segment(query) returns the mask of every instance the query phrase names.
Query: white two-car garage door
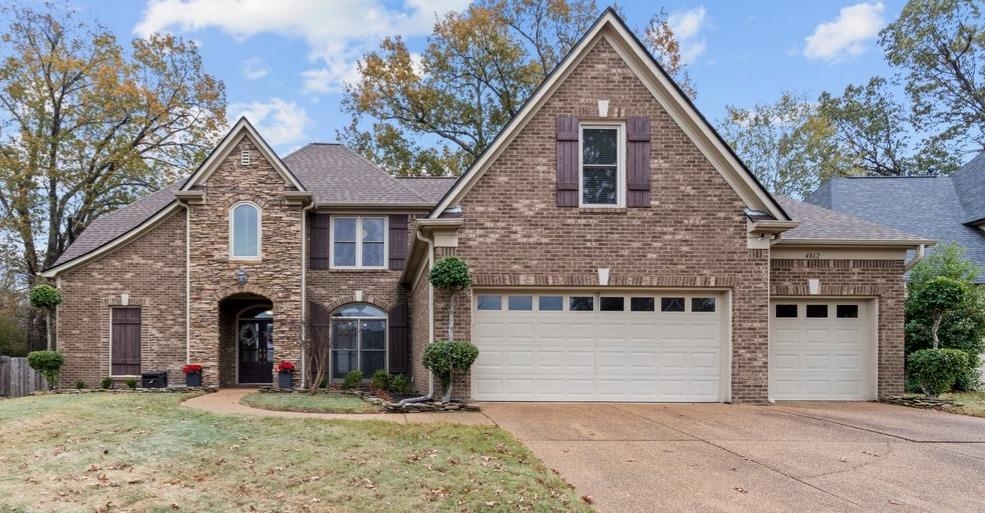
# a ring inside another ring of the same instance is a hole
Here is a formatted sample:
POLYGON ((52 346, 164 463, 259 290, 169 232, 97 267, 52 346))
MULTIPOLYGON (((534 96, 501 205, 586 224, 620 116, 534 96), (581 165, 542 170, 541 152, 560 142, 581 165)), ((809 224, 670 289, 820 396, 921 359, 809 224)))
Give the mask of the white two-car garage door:
POLYGON ((635 292, 629 293, 504 291, 500 292, 477 292, 473 297, 473 341, 481 352, 472 370, 472 397, 477 400, 546 401, 617 401, 714 402, 723 401, 724 367, 723 363, 724 343, 723 313, 728 311, 724 295, 713 293, 635 292))
POLYGON ((858 300, 788 300, 776 299, 771 302, 769 357, 769 378, 770 398, 774 400, 866 400, 875 398, 874 375, 875 346, 871 323, 873 318, 871 301, 858 300))

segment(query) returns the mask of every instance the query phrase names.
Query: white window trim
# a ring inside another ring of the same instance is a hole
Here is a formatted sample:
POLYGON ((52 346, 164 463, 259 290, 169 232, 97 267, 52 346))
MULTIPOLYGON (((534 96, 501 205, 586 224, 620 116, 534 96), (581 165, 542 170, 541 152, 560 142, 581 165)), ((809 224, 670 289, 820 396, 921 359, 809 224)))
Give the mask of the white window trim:
MULTIPOLYGON (((362 333, 358 325, 358 321, 367 320, 383 320, 385 328, 384 355, 384 369, 389 373, 389 313, 378 306, 368 303, 347 303, 337 308, 333 312, 329 314, 329 329, 330 337, 334 329, 334 322, 338 320, 357 320, 357 326, 356 335, 357 339, 356 348, 357 358, 356 356, 357 369, 352 369, 363 372, 362 365, 362 333), (355 304, 368 304, 383 311, 385 316, 337 317, 333 316, 334 312, 355 304)), ((330 346, 328 366, 328 380, 335 382, 340 382, 344 380, 344 376, 340 378, 332 377, 332 373, 334 361, 334 352, 338 350, 334 347, 334 343, 330 339, 330 346)), ((364 382, 370 381, 371 378, 363 378, 364 382)))
POLYGON ((389 217, 385 215, 341 215, 337 216, 333 215, 330 218, 330 253, 329 257, 330 265, 330 269, 353 269, 384 270, 389 269, 389 217), (362 260, 363 243, 362 236, 362 224, 364 219, 383 219, 383 260, 382 265, 376 266, 366 266, 362 265, 362 260), (335 241, 335 219, 356 219, 356 243, 355 265, 350 266, 336 264, 334 247, 335 241))
POLYGON ((141 373, 143 369, 143 315, 143 310, 139 306, 131 305, 114 305, 109 308, 110 312, 109 319, 109 354, 108 352, 109 367, 107 376, 114 379, 133 378, 141 379, 142 374, 130 375, 125 375, 113 374, 113 320, 114 310, 120 308, 137 308, 141 309, 140 338, 141 362, 141 373))
POLYGON ((626 161, 625 127, 624 123, 599 123, 594 123, 579 124, 578 151, 579 156, 578 167, 578 199, 580 208, 625 208, 626 196, 626 161), (617 181, 616 185, 617 191, 616 204, 596 204, 583 202, 583 173, 584 167, 583 158, 584 154, 583 147, 583 133, 584 129, 615 129, 617 141, 617 181))
POLYGON ((263 212, 261 207, 256 203, 249 201, 241 201, 234 204, 229 208, 228 213, 229 220, 228 227, 228 237, 229 241, 228 254, 230 261, 258 261, 262 260, 262 240, 263 212), (249 205, 254 207, 257 212, 257 256, 240 256, 234 255, 234 240, 235 236, 234 227, 234 213, 235 209, 243 205, 249 205))

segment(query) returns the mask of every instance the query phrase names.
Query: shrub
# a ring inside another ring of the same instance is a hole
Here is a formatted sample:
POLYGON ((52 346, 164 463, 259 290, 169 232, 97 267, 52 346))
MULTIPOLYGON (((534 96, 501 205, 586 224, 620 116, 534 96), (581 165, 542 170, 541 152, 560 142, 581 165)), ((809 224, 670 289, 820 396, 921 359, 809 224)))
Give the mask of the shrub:
POLYGON ((354 370, 346 374, 343 380, 342 387, 343 390, 351 390, 359 387, 362 381, 363 377, 362 372, 358 370, 354 370))
POLYGON ((137 379, 133 378, 130 378, 125 381, 126 386, 130 388, 131 389, 136 389, 137 387, 137 379))
POLYGON ((50 389, 54 388, 57 383, 61 368, 64 364, 64 359, 63 355, 55 351, 42 350, 44 351, 35 351, 28 354, 28 363, 30 367, 41 374, 46 380, 50 389))
POLYGON ((0 318, 0 355, 5 355, 15 357, 23 357, 27 355, 29 351, 27 335, 27 331, 21 322, 14 318, 0 318))
POLYGON ((422 357, 424 367, 431 371, 440 379, 444 392, 444 402, 450 400, 452 380, 455 373, 467 371, 475 361, 479 352, 477 347, 466 341, 452 341, 436 341, 426 347, 422 357))
POLYGON ((471 278, 468 265, 465 261, 458 257, 452 256, 439 259, 432 268, 429 277, 429 282, 437 288, 444 290, 458 290, 467 287, 471 284, 471 278))
POLYGON ((102 389, 111 389, 113 386, 113 379, 109 377, 104 377, 101 381, 100 385, 102 389))
POLYGON ((410 382, 406 376, 402 374, 394 375, 391 381, 390 390, 392 392, 401 395, 408 395, 411 390, 410 382))
POLYGON ((318 388, 322 388, 323 389, 328 387, 329 382, 329 378, 326 376, 321 378, 320 382, 318 384, 318 388))
POLYGON ((950 391, 962 373, 969 367, 970 363, 967 353, 956 349, 923 349, 909 355, 907 365, 909 373, 927 395, 931 397, 950 391))
POLYGON ((375 389, 386 391, 389 391, 391 387, 393 376, 383 369, 379 369, 372 375, 371 386, 375 389))
POLYGON ((80 380, 75 383, 75 388, 80 390, 88 388, 85 382, 80 380))
POLYGON ((48 284, 41 284, 31 289, 29 293, 29 298, 31 305, 37 308, 53 309, 62 302, 62 297, 58 289, 48 284))

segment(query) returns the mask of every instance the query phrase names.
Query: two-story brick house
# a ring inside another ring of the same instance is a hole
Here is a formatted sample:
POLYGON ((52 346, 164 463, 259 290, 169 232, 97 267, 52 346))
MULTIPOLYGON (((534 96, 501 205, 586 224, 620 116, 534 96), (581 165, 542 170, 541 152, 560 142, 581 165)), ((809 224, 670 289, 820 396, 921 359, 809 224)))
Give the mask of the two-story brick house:
POLYGON ((187 179, 95 221, 44 275, 55 278, 66 300, 58 309, 57 340, 67 359, 63 380, 93 383, 105 376, 126 377, 150 369, 167 369, 175 382, 186 361, 205 365, 204 383, 229 386, 271 383, 273 360, 304 361, 298 340, 311 325, 330 326, 333 380, 356 368, 368 376, 378 368, 409 375, 422 393, 435 387, 419 358, 425 346, 446 331, 448 298, 428 284, 427 271, 435 259, 454 254, 466 259, 473 271, 474 286, 457 297, 455 337, 476 343, 481 355, 459 390, 477 400, 650 401, 764 402, 770 399, 870 399, 903 391, 903 277, 906 251, 932 241, 793 200, 770 196, 612 11, 605 12, 466 173, 460 178, 393 178, 341 145, 311 144, 280 160, 248 122, 240 120, 197 171, 187 179))

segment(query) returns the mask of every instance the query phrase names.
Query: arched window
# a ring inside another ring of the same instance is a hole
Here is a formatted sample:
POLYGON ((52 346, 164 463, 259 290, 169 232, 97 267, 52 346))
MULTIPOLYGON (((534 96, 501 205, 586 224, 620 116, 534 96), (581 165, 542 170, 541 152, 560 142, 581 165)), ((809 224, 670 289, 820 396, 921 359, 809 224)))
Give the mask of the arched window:
POLYGON ((331 333, 332 379, 340 379, 353 370, 359 370, 365 379, 369 379, 376 370, 386 369, 387 353, 387 313, 381 309, 369 304, 348 304, 337 309, 331 315, 331 333))
POLYGON ((259 207, 253 203, 245 202, 234 205, 230 212, 230 257, 236 259, 260 259, 261 221, 261 213, 259 207))

